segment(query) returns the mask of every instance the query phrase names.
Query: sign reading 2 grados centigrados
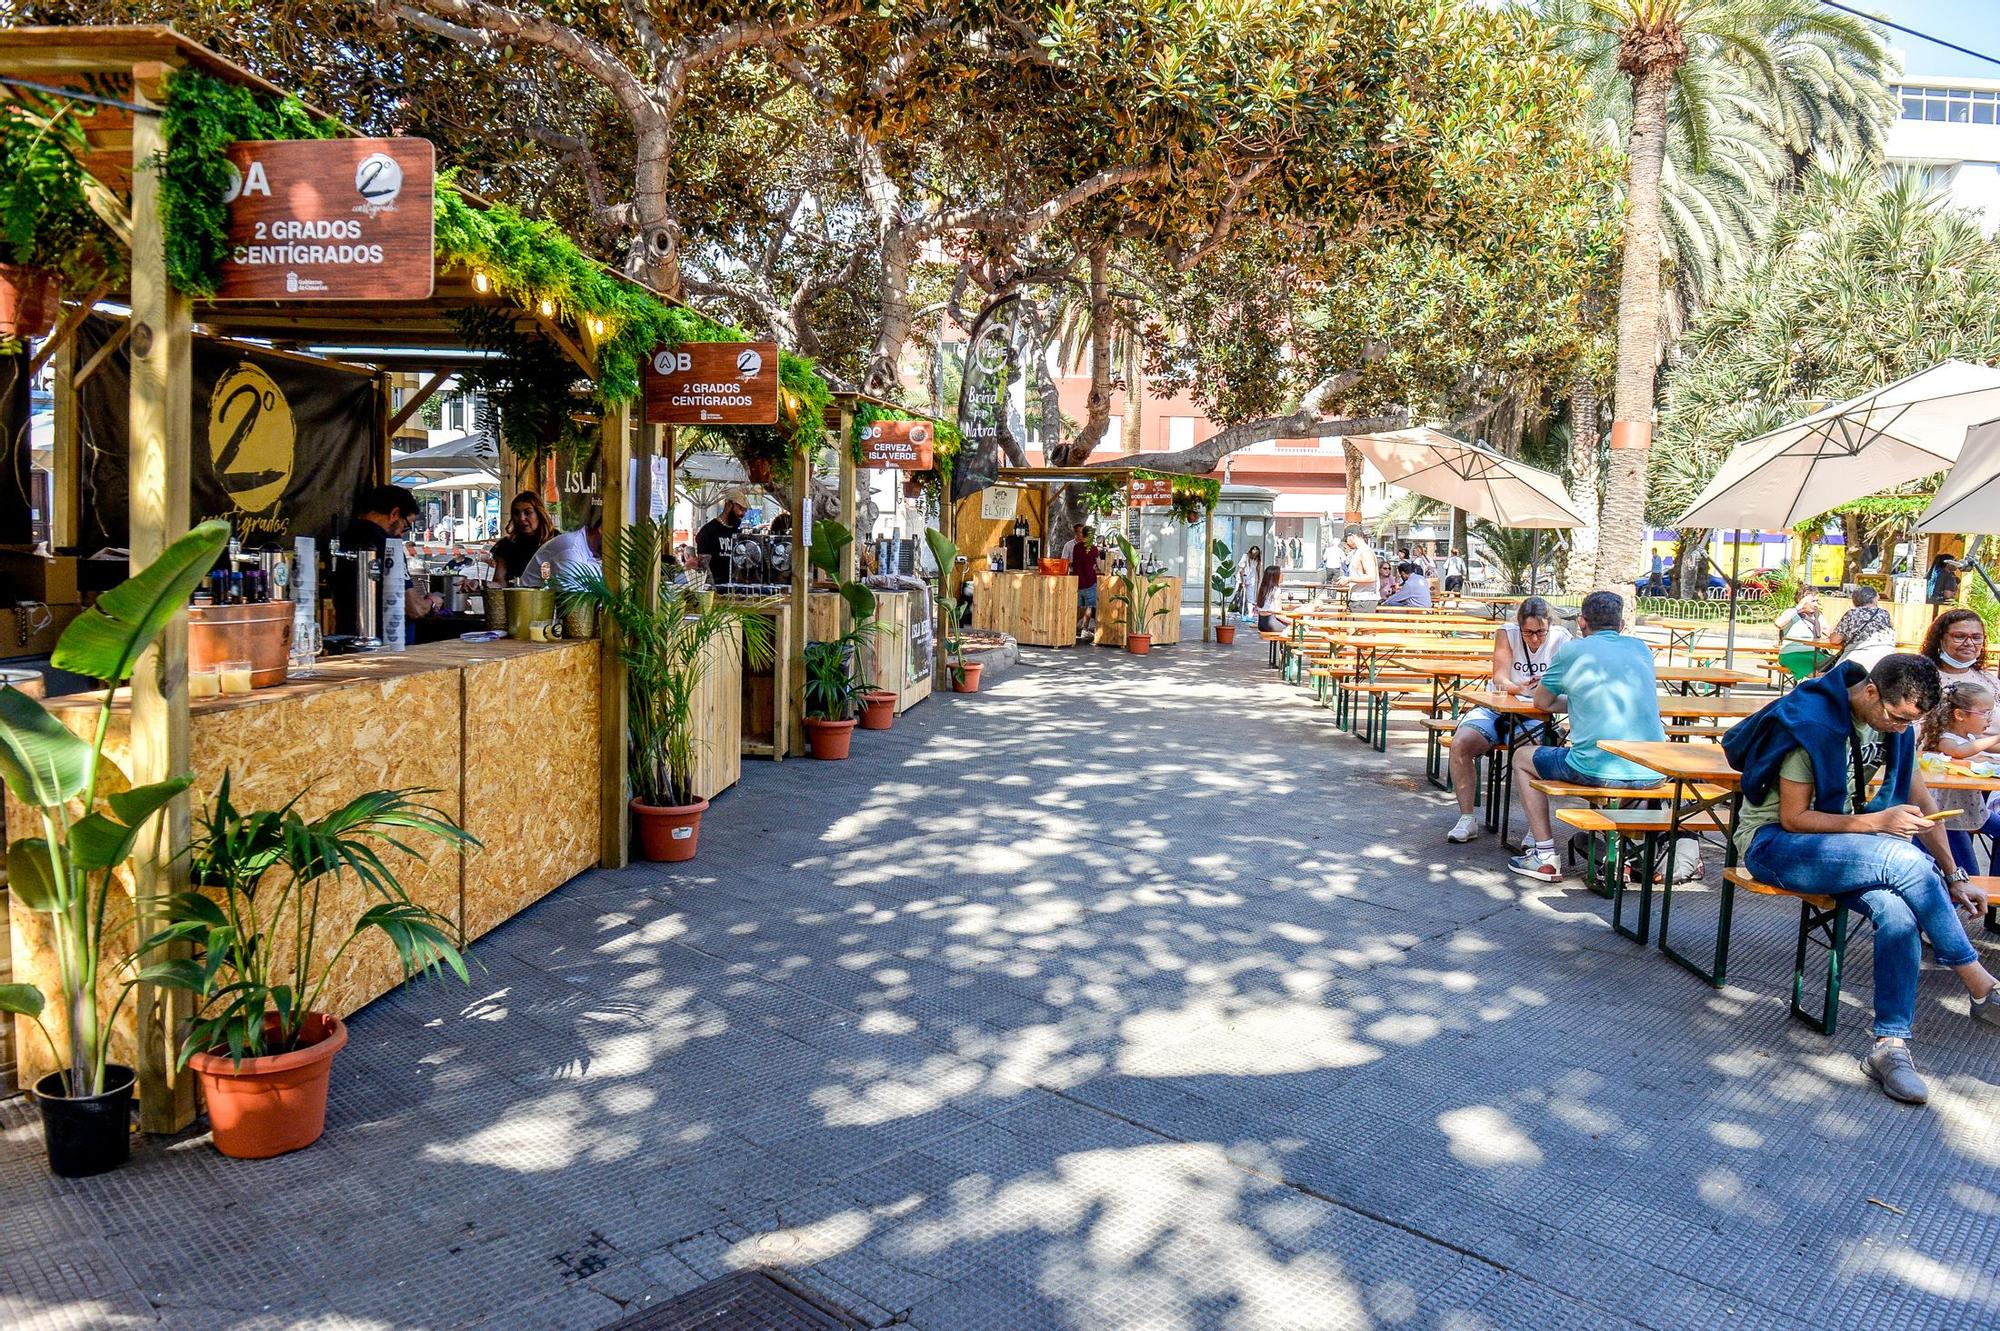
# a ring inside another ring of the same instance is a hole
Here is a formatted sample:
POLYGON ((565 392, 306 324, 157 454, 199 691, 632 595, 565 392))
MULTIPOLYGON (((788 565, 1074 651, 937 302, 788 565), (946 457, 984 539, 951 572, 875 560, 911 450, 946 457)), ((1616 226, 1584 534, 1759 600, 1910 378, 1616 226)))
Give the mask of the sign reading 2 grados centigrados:
POLYGON ((399 138, 234 142, 226 150, 231 182, 227 193, 229 249, 220 267, 218 300, 412 301, 429 299, 433 289, 434 217, 434 150, 428 139, 399 138))
POLYGON ((730 342, 688 342, 677 347, 657 349, 646 364, 643 380, 645 416, 648 423, 682 425, 771 425, 777 422, 779 353, 776 343, 730 342))

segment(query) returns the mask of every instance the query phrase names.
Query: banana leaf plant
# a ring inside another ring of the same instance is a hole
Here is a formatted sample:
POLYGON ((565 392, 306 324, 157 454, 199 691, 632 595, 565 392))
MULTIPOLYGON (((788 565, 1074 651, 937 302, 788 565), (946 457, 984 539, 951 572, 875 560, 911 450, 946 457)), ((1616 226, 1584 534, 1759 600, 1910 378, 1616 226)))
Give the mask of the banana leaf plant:
POLYGON ((1127 634, 1149 635, 1156 601, 1163 605, 1168 583, 1165 579, 1141 572, 1141 557, 1126 536, 1116 533, 1115 538, 1125 563, 1126 571, 1118 580, 1111 598, 1125 608, 1127 634))
MULTIPOLYGON (((16 799, 34 811, 41 835, 17 839, 6 848, 10 887, 22 905, 51 916, 62 1007, 67 1017, 67 1053, 59 1056, 68 1096, 103 1094, 111 1036, 120 1009, 136 983, 154 979, 144 970, 123 982, 109 1013, 100 1013, 98 992, 105 965, 105 939, 117 936, 133 921, 118 908, 126 897, 115 878, 156 816, 191 784, 191 776, 178 774, 156 783, 104 795, 105 812, 97 808, 115 687, 129 682, 140 659, 207 575, 229 540, 229 524, 214 520, 191 530, 135 576, 104 594, 65 629, 51 657, 53 667, 95 679, 105 686, 90 741, 76 736, 39 702, 10 687, 0 689, 0 775, 16 799)), ((30 986, 9 986, 0 993, 0 1008, 38 1021, 46 998, 30 986)))
POLYGON ((853 621, 847 631, 828 641, 809 643, 804 652, 806 668, 807 714, 817 719, 844 720, 858 713, 861 695, 865 692, 864 658, 871 654, 877 638, 890 630, 877 619, 878 603, 874 591, 858 581, 841 580, 839 570, 842 553, 855 539, 845 524, 820 518, 813 524, 809 553, 810 564, 833 581, 853 621), (852 688, 841 686, 836 676, 844 670, 852 688))
POLYGON ((1216 539, 1212 543, 1213 564, 1211 578, 1211 587, 1222 608, 1223 623, 1228 623, 1231 618, 1231 602, 1235 592, 1235 582, 1238 569, 1232 553, 1226 542, 1216 539))
POLYGON ((952 685, 956 687, 962 684, 965 677, 963 622, 963 610, 956 597, 951 594, 950 580, 960 557, 956 544, 935 529, 926 529, 925 538, 939 572, 938 607, 944 631, 940 644, 945 653, 952 685))
POLYGON ((319 1007, 327 984, 346 950, 371 930, 390 940, 406 978, 449 970, 469 982, 454 922, 413 900, 380 853, 386 847, 422 861, 425 852, 410 844, 420 836, 452 850, 480 845, 444 812, 421 801, 433 790, 381 790, 364 793, 317 819, 301 817, 297 797, 278 810, 239 811, 232 799, 230 775, 226 772, 191 847, 191 891, 172 896, 164 913, 168 925, 142 944, 142 953, 183 941, 193 944, 193 957, 159 962, 140 973, 153 983, 189 991, 200 1002, 178 1055, 182 1066, 192 1054, 227 1047, 235 1061, 302 1048, 302 1026, 319 1007), (324 908, 327 888, 352 878, 372 902, 353 920, 335 921, 324 908), (324 962, 317 959, 322 932, 345 928, 345 935, 324 962))

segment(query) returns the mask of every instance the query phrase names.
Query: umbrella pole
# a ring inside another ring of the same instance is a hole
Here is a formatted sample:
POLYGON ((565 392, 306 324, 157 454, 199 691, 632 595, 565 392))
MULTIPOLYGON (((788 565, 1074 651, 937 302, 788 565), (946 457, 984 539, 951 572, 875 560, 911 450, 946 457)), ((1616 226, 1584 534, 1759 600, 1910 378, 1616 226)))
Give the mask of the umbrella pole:
POLYGON ((1741 529, 1733 531, 1731 573, 1728 580, 1729 588, 1728 624, 1725 655, 1725 669, 1733 669, 1733 658, 1736 636, 1738 608, 1741 544, 1741 529))
POLYGON ((1531 562, 1529 583, 1525 593, 1530 596, 1536 595, 1539 579, 1540 529, 1531 529, 1531 562))

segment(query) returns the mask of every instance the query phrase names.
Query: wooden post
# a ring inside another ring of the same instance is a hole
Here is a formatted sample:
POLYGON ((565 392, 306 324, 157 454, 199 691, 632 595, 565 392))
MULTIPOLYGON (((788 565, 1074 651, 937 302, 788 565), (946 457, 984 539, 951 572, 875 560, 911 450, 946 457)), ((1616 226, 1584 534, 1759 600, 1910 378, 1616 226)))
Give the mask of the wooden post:
MULTIPOLYGON (((838 399, 838 434, 835 454, 837 463, 838 491, 841 519, 853 535, 853 539, 842 551, 839 561, 839 577, 842 582, 852 582, 857 578, 859 548, 862 536, 858 523, 856 468, 851 449, 854 398, 843 396, 838 399)), ((843 631, 852 627, 851 614, 843 600, 840 609, 840 621, 843 631)))
MULTIPOLYGON (((132 116, 133 151, 128 505, 131 570, 139 572, 189 529, 191 466, 191 301, 166 280, 164 227, 157 161, 165 152, 164 120, 155 114, 132 116)), ((187 689, 187 614, 182 608, 139 661, 131 680, 131 783, 136 786, 158 782, 190 770, 190 732, 187 689)), ((194 1119, 193 1076, 176 1068, 173 1045, 191 1011, 184 991, 140 985, 137 994, 137 1073, 142 1130, 159 1133, 179 1132, 194 1119)), ((165 924, 161 909, 170 894, 187 889, 186 849, 191 839, 190 798, 185 793, 172 801, 134 854, 137 932, 142 939, 165 924)), ((150 62, 134 66, 134 98, 155 105, 163 102, 165 67, 150 62)))
POLYGON ((789 709, 789 746, 792 756, 803 756, 806 746, 804 723, 805 695, 804 651, 807 639, 811 570, 807 554, 809 530, 807 519, 811 488, 811 451, 794 449, 790 498, 794 535, 791 565, 791 599, 786 611, 789 618, 788 642, 790 655, 788 688, 789 698, 784 703, 789 709))
POLYGON ((660 451, 666 462, 665 475, 664 518, 667 527, 666 536, 668 547, 672 551, 677 501, 677 451, 678 445, 676 428, 670 424, 657 427, 660 451))
MULTIPOLYGON (((608 868, 624 867, 629 861, 628 762, 626 672, 619 655, 619 636, 615 623, 607 619, 600 626, 601 810, 601 864, 608 868)), ((628 404, 609 404, 602 423, 600 492, 604 539, 607 553, 627 529, 626 510, 629 465, 633 452, 628 404)), ((615 593, 622 580, 618 559, 604 559, 606 583, 615 593)))
POLYGON ((1203 625, 1203 642, 1214 641, 1212 629, 1214 537, 1213 506, 1205 508, 1204 531, 1203 625))
POLYGON ((376 450, 376 483, 386 485, 392 482, 392 431, 390 426, 392 398, 389 373, 382 371, 374 375, 374 439, 376 450))
POLYGON ((74 549, 81 539, 81 463, 79 419, 80 396, 76 376, 78 366, 76 341, 72 336, 57 351, 54 359, 51 518, 51 553, 74 549))

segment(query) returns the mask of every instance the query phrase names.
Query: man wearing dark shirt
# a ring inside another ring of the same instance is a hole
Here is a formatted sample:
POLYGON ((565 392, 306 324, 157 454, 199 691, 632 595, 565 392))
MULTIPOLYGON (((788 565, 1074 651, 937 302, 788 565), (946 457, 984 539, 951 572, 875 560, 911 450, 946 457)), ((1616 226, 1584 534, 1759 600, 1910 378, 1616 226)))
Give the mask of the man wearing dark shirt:
POLYGON ((1093 634, 1096 626, 1098 587, 1098 566, 1101 553, 1095 544, 1093 530, 1086 525, 1077 529, 1070 557, 1071 574, 1078 579, 1079 613, 1079 633, 1086 636, 1093 634))
POLYGON ((382 552, 388 539, 405 539, 421 510, 412 491, 401 486, 382 485, 369 488, 358 497, 354 516, 341 535, 340 544, 343 549, 382 552))
POLYGON ((726 495, 721 513, 698 529, 695 540, 695 548, 698 555, 711 560, 721 555, 723 540, 735 538, 749 507, 747 496, 739 490, 726 495))

